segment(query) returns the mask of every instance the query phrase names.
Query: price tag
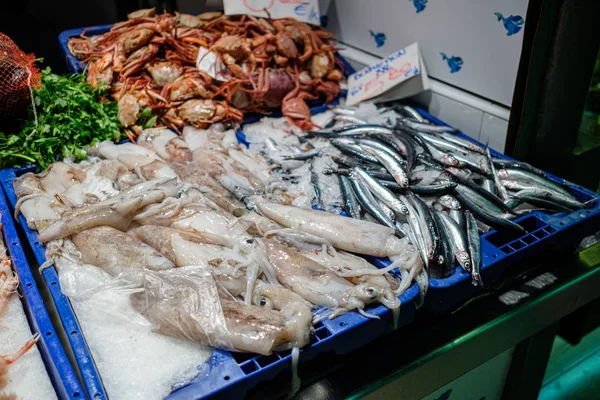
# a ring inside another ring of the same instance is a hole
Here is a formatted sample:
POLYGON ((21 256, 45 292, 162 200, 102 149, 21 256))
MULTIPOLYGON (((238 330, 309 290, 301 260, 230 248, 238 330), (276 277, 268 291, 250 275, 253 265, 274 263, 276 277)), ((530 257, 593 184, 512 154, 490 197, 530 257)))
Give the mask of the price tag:
POLYGON ((369 99, 379 102, 402 99, 416 94, 429 88, 429 81, 417 42, 393 53, 381 61, 370 65, 348 77, 348 91, 346 104, 350 106, 369 99))
POLYGON ((227 15, 234 15, 247 14, 266 18, 270 17, 275 19, 282 18, 294 18, 299 21, 315 25, 320 25, 320 17, 318 0, 223 0, 224 13, 227 15))

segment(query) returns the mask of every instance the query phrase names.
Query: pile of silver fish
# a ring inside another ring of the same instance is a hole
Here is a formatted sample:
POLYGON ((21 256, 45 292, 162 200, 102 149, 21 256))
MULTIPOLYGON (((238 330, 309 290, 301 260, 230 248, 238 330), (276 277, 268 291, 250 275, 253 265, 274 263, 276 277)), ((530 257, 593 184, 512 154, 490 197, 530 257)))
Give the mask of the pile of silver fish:
POLYGON ((353 108, 339 107, 332 109, 329 116, 321 118, 327 129, 309 132, 302 140, 317 143, 305 152, 287 158, 297 160, 313 160, 325 156, 333 161, 322 173, 337 177, 343 201, 341 206, 347 215, 355 219, 376 222, 393 230, 399 238, 408 238, 410 243, 417 247, 426 271, 433 278, 446 278, 455 272, 455 261, 465 271, 471 274, 473 285, 483 285, 480 273, 481 263, 480 233, 490 229, 507 230, 525 234, 526 229, 512 220, 533 211, 541 211, 549 213, 570 212, 587 206, 570 193, 566 182, 549 179, 544 172, 526 163, 491 156, 490 150, 456 134, 453 128, 433 124, 411 107, 398 104, 390 107, 353 108), (339 151, 335 155, 326 147, 317 147, 324 142, 339 151))
POLYGON ((76 163, 69 158, 53 164, 40 174, 26 173, 12 182, 18 198, 15 212, 23 214, 29 227, 38 231, 38 239, 45 244, 47 262, 39 268, 56 266, 60 278, 62 265, 92 265, 132 291, 131 304, 162 334, 194 340, 213 347, 269 355, 272 351, 296 349, 309 344, 314 321, 320 318, 334 318, 346 312, 356 311, 367 317, 378 318, 367 311, 370 304, 382 304, 392 310, 396 322, 400 308, 399 296, 423 270, 415 248, 389 227, 310 208, 310 196, 291 181, 260 154, 237 143, 236 132, 219 124, 205 130, 186 127, 180 136, 165 128, 144 130, 136 144, 101 142, 88 150, 88 160, 76 163), (394 264, 383 271, 357 255, 389 257, 394 264), (399 268, 404 279, 389 270, 399 268))

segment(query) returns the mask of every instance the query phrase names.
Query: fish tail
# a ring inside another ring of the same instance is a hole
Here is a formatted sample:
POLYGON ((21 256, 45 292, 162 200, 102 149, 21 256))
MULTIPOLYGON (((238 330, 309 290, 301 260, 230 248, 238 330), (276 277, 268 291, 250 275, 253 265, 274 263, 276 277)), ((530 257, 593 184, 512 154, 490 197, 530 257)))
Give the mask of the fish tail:
POLYGON ((369 28, 368 32, 369 30, 370 35, 374 37, 375 35, 375 33, 371 30, 369 28))
POLYGON ((443 60, 448 60, 448 58, 446 54, 442 52, 439 54, 442 56, 443 60))
POLYGON ((502 13, 497 12, 493 13, 497 16, 499 22, 500 21, 504 18, 502 14, 502 13))

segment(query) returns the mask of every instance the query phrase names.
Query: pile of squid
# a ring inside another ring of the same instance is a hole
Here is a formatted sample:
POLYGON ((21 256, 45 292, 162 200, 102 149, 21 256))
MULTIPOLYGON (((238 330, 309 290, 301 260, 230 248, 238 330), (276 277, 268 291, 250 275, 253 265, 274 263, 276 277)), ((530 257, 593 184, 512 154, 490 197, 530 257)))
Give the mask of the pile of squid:
POLYGON ((400 304, 399 296, 411 283, 410 277, 421 275, 422 267, 417 252, 406 239, 396 237, 394 229, 374 223, 311 209, 303 198, 312 196, 293 184, 260 154, 237 143, 236 132, 218 124, 206 130, 185 126, 181 136, 166 128, 154 128, 143 131, 136 144, 103 142, 89 149, 89 159, 76 164, 69 159, 54 163, 40 174, 26 173, 13 182, 18 201, 14 212, 23 214, 29 227, 38 231, 38 240, 45 244, 47 262, 39 268, 56 265, 60 278, 62 265, 93 265, 99 271, 132 288, 131 303, 161 334, 191 339, 216 348, 265 354, 278 350, 297 349, 309 343, 314 319, 333 318, 349 311, 356 311, 370 318, 368 305, 380 303, 392 310, 397 322, 400 304), (386 269, 379 269, 358 255, 390 258, 394 264, 386 269), (401 269, 402 279, 388 271, 395 268, 401 269))
POLYGON ((290 122, 304 128, 312 128, 307 100, 320 100, 331 102, 340 92, 339 82, 343 79, 342 71, 335 65, 334 44, 328 31, 291 19, 266 19, 246 15, 233 17, 214 12, 194 16, 185 14, 167 14, 155 15, 154 8, 130 13, 128 21, 116 23, 108 32, 95 36, 72 37, 68 43, 70 53, 87 64, 87 82, 95 86, 101 83, 110 86, 111 95, 119 104, 119 119, 132 140, 141 132, 140 126, 148 122, 142 112, 151 108, 156 126, 167 126, 179 132, 185 124, 204 129, 216 122, 240 122, 245 112, 269 113, 280 109, 290 122))
MULTIPOLYGON (((322 146, 287 156, 288 160, 307 160, 314 163, 316 158, 327 157, 329 167, 319 173, 335 177, 341 194, 338 204, 352 219, 376 222, 394 231, 398 238, 406 238, 417 248, 426 271, 431 277, 440 279, 455 274, 455 261, 465 271, 471 274, 473 284, 483 286, 480 273, 481 261, 480 233, 491 229, 512 231, 517 235, 526 233, 526 229, 512 220, 533 211, 540 211, 549 213, 570 212, 590 206, 577 198, 569 191, 569 183, 550 178, 542 171, 523 162, 493 157, 488 149, 455 134, 451 127, 434 125, 411 107, 398 104, 377 109, 374 105, 364 105, 357 108, 335 107, 318 121, 328 129, 309 131, 303 139, 322 146), (339 154, 332 153, 331 148, 336 148, 339 154)), ((274 145, 267 142, 262 151, 268 152, 274 145)), ((335 180, 329 180, 327 186, 335 185, 335 180)))

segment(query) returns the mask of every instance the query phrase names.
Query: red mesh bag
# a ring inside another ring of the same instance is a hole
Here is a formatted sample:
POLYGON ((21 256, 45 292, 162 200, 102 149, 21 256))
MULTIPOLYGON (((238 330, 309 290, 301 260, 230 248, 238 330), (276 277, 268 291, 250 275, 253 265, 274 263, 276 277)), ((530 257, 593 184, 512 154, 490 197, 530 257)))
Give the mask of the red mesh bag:
POLYGON ((19 115, 24 112, 28 104, 31 104, 30 92, 30 88, 38 88, 41 84, 41 78, 39 70, 34 65, 35 57, 32 53, 28 55, 21 51, 15 43, 6 35, 0 33, 0 118, 14 117, 19 115))

